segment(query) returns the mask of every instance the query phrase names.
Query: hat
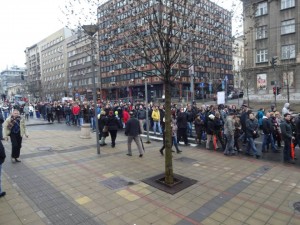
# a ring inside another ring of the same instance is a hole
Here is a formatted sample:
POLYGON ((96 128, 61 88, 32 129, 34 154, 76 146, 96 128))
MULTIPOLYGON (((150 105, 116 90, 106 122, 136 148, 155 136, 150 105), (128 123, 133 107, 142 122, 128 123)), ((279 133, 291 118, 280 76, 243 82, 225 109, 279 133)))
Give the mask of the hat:
POLYGON ((242 107, 249 107, 245 104, 243 104, 242 107))
POLYGON ((285 113, 284 116, 285 117, 292 114, 288 113, 285 113))
POLYGON ((130 111, 129 114, 132 115, 135 113, 132 111, 130 111))
POLYGON ((212 113, 211 115, 210 113, 209 118, 213 120, 215 117, 212 113))

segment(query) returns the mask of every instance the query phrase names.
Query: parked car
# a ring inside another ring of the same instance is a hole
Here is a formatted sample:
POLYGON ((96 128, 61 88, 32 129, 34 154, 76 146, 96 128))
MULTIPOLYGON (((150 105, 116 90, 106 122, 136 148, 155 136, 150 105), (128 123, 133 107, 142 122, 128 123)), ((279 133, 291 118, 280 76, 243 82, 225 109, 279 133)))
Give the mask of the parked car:
POLYGON ((239 98, 243 98, 244 93, 245 92, 241 91, 239 93, 239 98))

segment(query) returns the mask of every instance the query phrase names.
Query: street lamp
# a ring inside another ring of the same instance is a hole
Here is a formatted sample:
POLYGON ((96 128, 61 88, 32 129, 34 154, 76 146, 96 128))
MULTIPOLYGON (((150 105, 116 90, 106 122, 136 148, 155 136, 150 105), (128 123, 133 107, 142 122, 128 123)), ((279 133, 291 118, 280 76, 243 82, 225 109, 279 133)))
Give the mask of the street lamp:
POLYGON ((98 118, 97 111, 97 94, 96 85, 95 74, 94 55, 94 38, 93 36, 97 33, 98 29, 98 26, 94 24, 90 24, 92 25, 83 25, 82 28, 89 37, 90 37, 91 41, 91 56, 93 81, 93 97, 94 107, 94 111, 96 130, 96 138, 97 150, 97 154, 100 154, 99 134, 98 118))
POLYGON ((149 133, 149 125, 148 110, 148 96, 147 83, 147 79, 146 77, 142 77, 142 80, 144 80, 145 86, 145 93, 146 109, 146 125, 147 135, 147 139, 146 143, 152 143, 150 142, 149 133))

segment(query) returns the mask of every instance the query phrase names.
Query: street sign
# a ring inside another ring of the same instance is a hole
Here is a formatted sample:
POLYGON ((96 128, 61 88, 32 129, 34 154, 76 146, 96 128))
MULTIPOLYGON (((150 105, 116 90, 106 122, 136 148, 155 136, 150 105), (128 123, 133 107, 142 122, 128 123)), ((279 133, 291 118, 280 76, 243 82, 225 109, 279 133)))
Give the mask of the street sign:
POLYGON ((226 89, 225 88, 225 83, 223 79, 222 81, 222 90, 226 89))
POLYGON ((198 84, 200 85, 199 86, 202 88, 204 88, 204 83, 202 82, 198 84))
POLYGON ((78 98, 79 97, 79 93, 75 93, 75 97, 78 98))
POLYGON ((225 81, 228 81, 228 76, 226 74, 225 79, 225 81))
POLYGON ((209 91, 212 92, 212 84, 210 82, 209 87, 209 91))

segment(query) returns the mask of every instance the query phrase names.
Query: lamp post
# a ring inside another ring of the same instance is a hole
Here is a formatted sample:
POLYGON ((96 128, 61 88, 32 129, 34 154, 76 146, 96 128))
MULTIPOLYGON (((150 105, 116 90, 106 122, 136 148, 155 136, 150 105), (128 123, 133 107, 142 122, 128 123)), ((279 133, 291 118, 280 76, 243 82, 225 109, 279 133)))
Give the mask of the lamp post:
POLYGON ((146 125, 147 135, 147 139, 146 143, 152 143, 150 142, 149 133, 149 125, 148 110, 148 94, 147 85, 147 81, 146 77, 142 77, 143 81, 144 79, 145 87, 145 93, 146 109, 146 125))
POLYGON ((91 41, 91 60, 92 64, 93 86, 93 97, 94 107, 94 111, 96 130, 96 140, 97 150, 97 154, 100 154, 99 132, 98 120, 97 109, 97 94, 96 85, 95 74, 94 55, 94 38, 93 36, 97 33, 98 29, 98 26, 94 24, 90 24, 92 25, 83 25, 82 28, 89 37, 90 37, 91 41))

